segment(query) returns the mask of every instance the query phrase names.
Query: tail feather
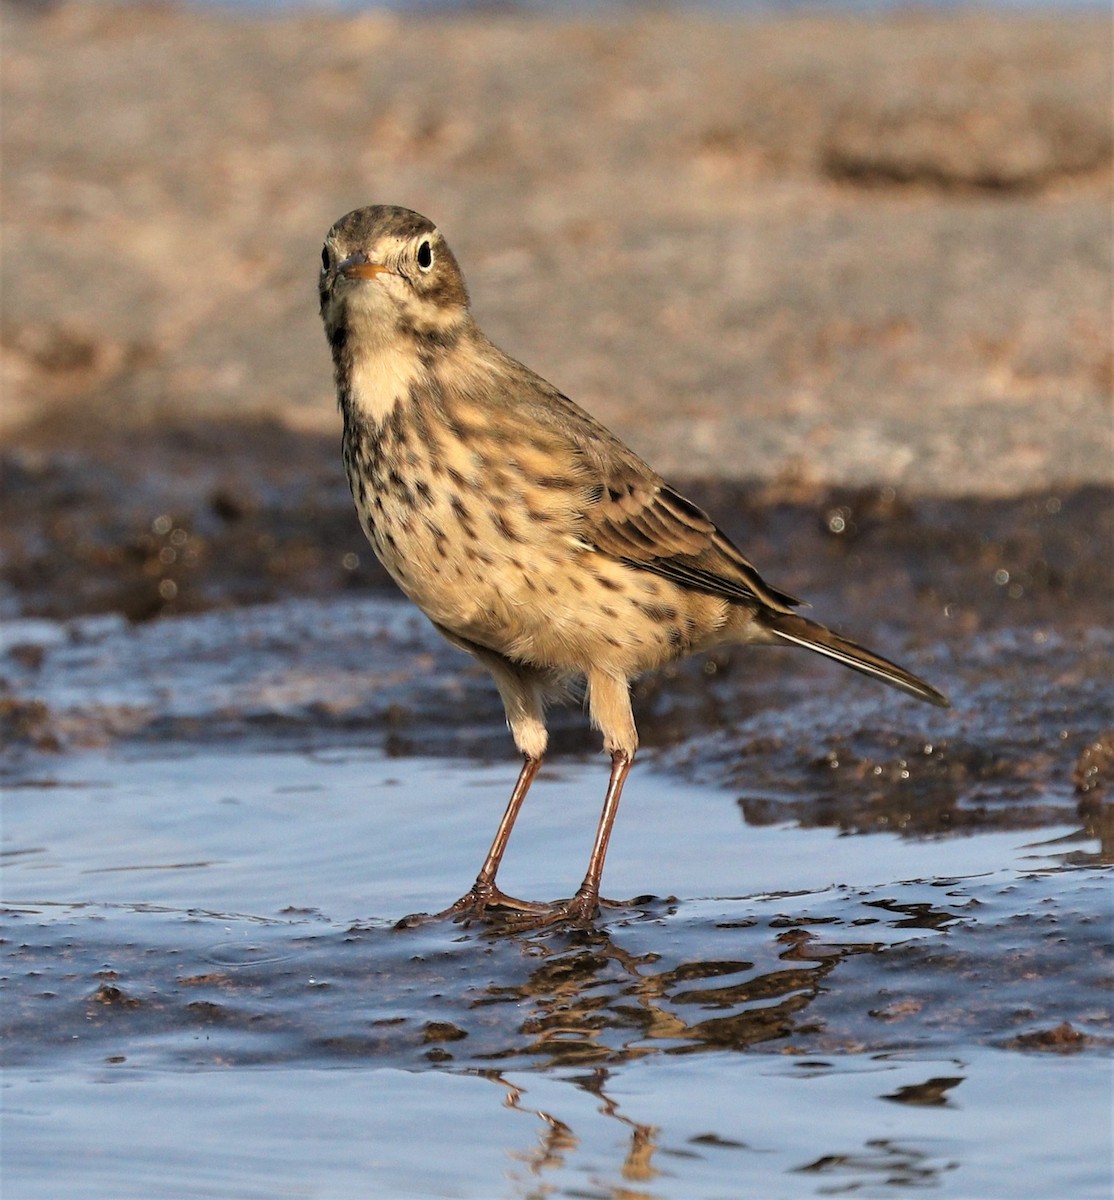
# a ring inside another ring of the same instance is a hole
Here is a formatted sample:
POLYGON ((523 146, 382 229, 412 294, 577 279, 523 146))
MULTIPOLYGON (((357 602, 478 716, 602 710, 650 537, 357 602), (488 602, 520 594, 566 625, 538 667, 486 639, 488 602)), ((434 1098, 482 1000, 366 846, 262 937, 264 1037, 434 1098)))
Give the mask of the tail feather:
POLYGON ((926 702, 942 707, 950 707, 948 699, 935 688, 899 666, 815 622, 796 614, 764 613, 761 619, 764 626, 779 639, 814 651, 862 673, 875 678, 926 702))

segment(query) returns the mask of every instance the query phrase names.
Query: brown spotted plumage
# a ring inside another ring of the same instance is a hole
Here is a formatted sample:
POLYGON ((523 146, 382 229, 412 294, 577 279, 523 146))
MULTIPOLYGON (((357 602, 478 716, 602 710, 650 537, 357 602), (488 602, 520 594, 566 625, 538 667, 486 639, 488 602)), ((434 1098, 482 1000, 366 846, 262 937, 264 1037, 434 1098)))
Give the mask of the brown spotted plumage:
POLYGON ((631 678, 688 654, 729 643, 797 643, 936 705, 948 703, 939 692, 910 673, 792 611, 800 602, 768 584, 704 512, 680 495, 600 423, 530 370, 492 346, 471 318, 464 278, 441 234, 427 219, 406 209, 385 206, 360 209, 338 220, 325 239, 320 280, 321 312, 333 356, 338 399, 344 420, 343 458, 361 525, 388 573, 452 643, 474 655, 493 675, 525 763, 485 864, 470 892, 447 912, 460 918, 506 909, 531 922, 594 917, 611 825, 638 742, 628 691, 631 678), (572 899, 551 906, 513 900, 496 887, 496 873, 515 818, 547 747, 544 708, 576 679, 586 679, 589 713, 613 762, 604 808, 584 883, 572 899))

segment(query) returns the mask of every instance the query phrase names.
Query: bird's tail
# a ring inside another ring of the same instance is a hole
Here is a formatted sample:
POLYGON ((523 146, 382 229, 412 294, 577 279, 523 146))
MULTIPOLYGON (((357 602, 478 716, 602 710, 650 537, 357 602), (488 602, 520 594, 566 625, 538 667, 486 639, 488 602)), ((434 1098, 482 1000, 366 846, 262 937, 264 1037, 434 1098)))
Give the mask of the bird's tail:
POLYGON ((759 617, 764 627, 778 639, 809 649, 908 693, 921 700, 942 707, 949 707, 949 701, 942 693, 914 675, 886 659, 839 635, 824 626, 796 614, 766 612, 759 617))

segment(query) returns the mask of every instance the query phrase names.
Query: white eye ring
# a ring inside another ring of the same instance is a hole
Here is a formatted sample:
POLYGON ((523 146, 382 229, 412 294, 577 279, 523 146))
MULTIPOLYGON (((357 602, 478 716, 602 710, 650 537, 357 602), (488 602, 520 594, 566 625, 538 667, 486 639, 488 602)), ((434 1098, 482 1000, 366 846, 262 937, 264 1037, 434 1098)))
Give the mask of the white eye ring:
POLYGON ((419 246, 416 257, 417 264, 420 270, 427 273, 432 268, 434 259, 431 243, 427 240, 423 240, 419 246))

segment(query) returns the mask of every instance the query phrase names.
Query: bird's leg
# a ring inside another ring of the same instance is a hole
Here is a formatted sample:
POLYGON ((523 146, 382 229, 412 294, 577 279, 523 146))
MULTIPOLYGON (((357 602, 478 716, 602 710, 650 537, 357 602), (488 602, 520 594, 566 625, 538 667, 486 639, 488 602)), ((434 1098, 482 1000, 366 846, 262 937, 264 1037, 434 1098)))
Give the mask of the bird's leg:
POLYGON ((599 895, 604 863, 612 830, 626 779, 633 763, 633 754, 623 750, 615 750, 612 755, 612 766, 603 807, 585 877, 576 894, 562 906, 568 916, 575 919, 591 920, 598 915, 600 899, 599 895))
POLYGON ((542 756, 526 757, 521 770, 487 856, 471 890, 438 916, 462 919, 471 916, 482 916, 488 907, 506 908, 522 913, 544 912, 547 906, 517 899, 504 894, 496 885, 496 875, 516 819, 530 787, 542 763, 542 756))
MULTIPOLYGON (((624 784, 633 762, 633 754, 626 750, 615 750, 612 754, 612 766, 604 804, 586 874, 580 887, 572 898, 548 905, 532 906, 521 914, 508 916, 503 924, 508 931, 524 932, 559 924, 592 922, 599 914, 601 880, 606 853, 624 784)), ((610 901, 602 901, 606 904, 615 904, 610 901)))
POLYGON ((611 754, 612 764, 607 790, 593 848, 584 880, 574 896, 559 907, 572 920, 591 920, 598 914, 600 885, 606 853, 624 784, 631 767, 638 744, 638 738, 632 711, 628 679, 624 676, 594 670, 588 672, 588 695, 590 716, 594 725, 604 733, 604 748, 611 754))
POLYGON ((496 875, 515 822, 528 791, 541 766, 548 740, 544 717, 547 677, 544 673, 511 661, 488 649, 468 641, 439 625, 438 630, 452 643, 472 654, 491 672, 504 704, 508 723, 517 746, 525 760, 488 854, 472 888, 468 893, 438 916, 464 920, 471 917, 482 918, 488 909, 506 909, 518 914, 535 913, 544 910, 546 906, 513 898, 500 891, 496 884, 496 875))
POLYGON ((631 768, 638 743, 638 738, 632 713, 628 680, 623 676, 591 669, 588 673, 588 696, 590 716, 594 725, 604 732, 604 747, 611 755, 612 765, 603 807, 585 877, 576 894, 570 899, 551 906, 540 920, 546 924, 570 920, 575 922, 590 921, 598 915, 600 902, 599 892, 604 863, 624 784, 631 768))

